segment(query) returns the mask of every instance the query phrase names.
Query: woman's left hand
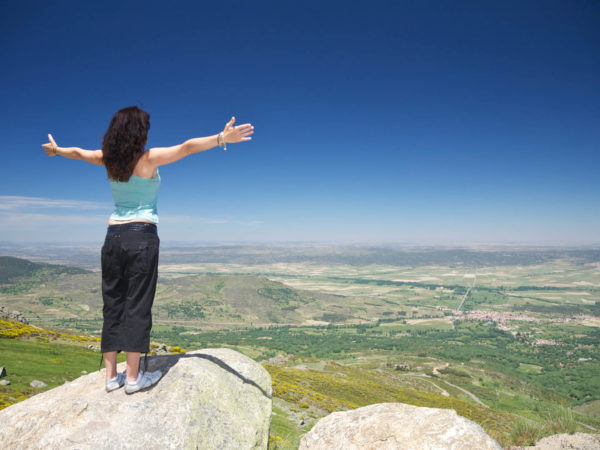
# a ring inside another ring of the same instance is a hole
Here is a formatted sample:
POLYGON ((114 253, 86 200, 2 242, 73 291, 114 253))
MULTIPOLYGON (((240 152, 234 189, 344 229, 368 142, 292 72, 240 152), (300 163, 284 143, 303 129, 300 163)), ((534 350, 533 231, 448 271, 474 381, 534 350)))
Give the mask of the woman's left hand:
POLYGON ((223 131, 224 139, 226 143, 238 143, 244 141, 248 141, 252 138, 247 136, 253 134, 254 127, 249 123, 236 126, 232 126, 235 121, 235 117, 232 117, 230 121, 226 125, 223 131))
POLYGON ((42 145, 43 150, 45 151, 48 156, 56 156, 58 147, 51 134, 48 134, 48 139, 49 137, 50 142, 42 145))

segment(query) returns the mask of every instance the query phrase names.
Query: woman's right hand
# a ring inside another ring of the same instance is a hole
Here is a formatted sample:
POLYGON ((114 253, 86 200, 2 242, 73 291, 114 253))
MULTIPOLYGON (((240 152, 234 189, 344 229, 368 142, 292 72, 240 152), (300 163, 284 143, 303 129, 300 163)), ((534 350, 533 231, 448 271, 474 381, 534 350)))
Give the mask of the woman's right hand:
POLYGON ((230 121, 225 125, 223 132, 224 139, 226 143, 238 143, 244 141, 248 141, 252 139, 248 136, 254 133, 254 127, 249 123, 237 126, 233 126, 236 117, 232 117, 230 121))
POLYGON ((49 137, 50 142, 42 145, 43 150, 45 151, 48 156, 56 156, 58 147, 51 134, 48 134, 48 139, 49 137))

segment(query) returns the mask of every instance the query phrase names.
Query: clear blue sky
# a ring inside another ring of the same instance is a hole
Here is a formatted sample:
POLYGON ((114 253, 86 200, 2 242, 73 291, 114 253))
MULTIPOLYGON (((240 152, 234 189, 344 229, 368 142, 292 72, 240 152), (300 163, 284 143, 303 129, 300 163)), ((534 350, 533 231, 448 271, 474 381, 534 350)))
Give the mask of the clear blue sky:
POLYGON ((112 199, 104 168, 77 161, 47 157, 41 148, 50 131, 59 145, 98 149, 113 112, 134 103, 151 114, 150 146, 164 146, 219 132, 230 117, 256 126, 252 141, 201 153, 160 169, 162 180, 158 206, 161 241, 301 241, 454 243, 477 242, 546 242, 575 244, 600 242, 600 3, 596 1, 518 1, 210 2, 74 2, 1 2, 0 7, 2 174, 0 181, 0 241, 102 242, 112 199))

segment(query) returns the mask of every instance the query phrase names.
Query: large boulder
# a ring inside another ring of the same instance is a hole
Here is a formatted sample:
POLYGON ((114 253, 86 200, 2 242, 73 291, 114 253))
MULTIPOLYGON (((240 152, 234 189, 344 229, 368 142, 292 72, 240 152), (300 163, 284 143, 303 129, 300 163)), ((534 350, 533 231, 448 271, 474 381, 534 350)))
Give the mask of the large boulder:
MULTIPOLYGON (((109 393, 105 391, 105 369, 89 374, 0 411, 0 441, 3 449, 33 448, 38 449, 178 449, 267 449, 272 403, 272 382, 269 374, 261 365, 241 353, 225 348, 199 350, 182 355, 148 357, 148 370, 162 370, 165 376, 149 391, 126 395, 123 388, 109 393)), ((120 363, 117 370, 125 371, 125 364, 120 363)))
POLYGON ((536 445, 523 447, 515 446, 508 447, 511 450, 577 450, 600 450, 600 436, 596 437, 592 435, 580 432, 572 434, 566 434, 566 433, 548 436, 543 438, 536 442, 536 445))
POLYGON ((502 450, 501 446, 493 439, 477 424, 456 414, 455 410, 420 407, 399 403, 380 403, 348 411, 334 412, 323 418, 302 438, 299 450, 333 449, 356 450, 395 450, 399 449, 440 450, 444 449, 461 450, 502 450))

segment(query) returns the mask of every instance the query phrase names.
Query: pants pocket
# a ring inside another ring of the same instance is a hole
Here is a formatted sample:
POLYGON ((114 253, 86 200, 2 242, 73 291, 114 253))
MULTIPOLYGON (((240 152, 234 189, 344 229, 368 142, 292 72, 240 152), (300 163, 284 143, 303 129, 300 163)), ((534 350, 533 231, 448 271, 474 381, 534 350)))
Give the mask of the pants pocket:
POLYGON ((150 269, 149 259, 149 243, 146 241, 138 241, 136 242, 128 243, 126 247, 124 245, 127 256, 127 269, 129 273, 149 273, 150 269))

